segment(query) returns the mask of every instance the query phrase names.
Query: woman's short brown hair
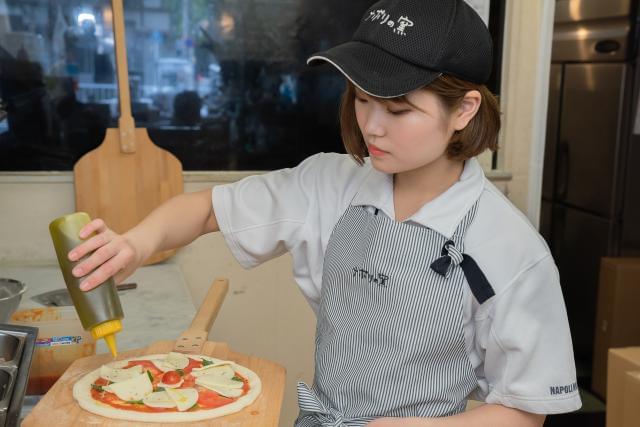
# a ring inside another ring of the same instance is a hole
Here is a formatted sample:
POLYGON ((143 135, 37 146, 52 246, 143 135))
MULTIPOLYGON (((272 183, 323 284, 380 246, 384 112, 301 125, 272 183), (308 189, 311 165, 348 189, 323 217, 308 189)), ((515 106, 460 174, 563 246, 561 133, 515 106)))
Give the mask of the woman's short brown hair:
MULTIPOLYGON (((443 75, 421 89, 435 93, 440 101, 444 111, 448 114, 452 113, 460 104, 468 91, 476 90, 480 92, 482 99, 478 112, 465 128, 459 131, 455 131, 450 141, 446 152, 449 158, 456 160, 466 160, 482 153, 487 149, 494 151, 498 148, 497 141, 501 123, 498 101, 485 85, 476 84, 447 75, 443 75)), ((347 80, 347 85, 341 98, 340 115, 341 134, 346 151, 360 164, 364 164, 364 159, 367 155, 367 149, 355 115, 355 87, 351 81, 347 80)), ((378 98, 384 102, 401 102, 411 104, 404 95, 396 98, 378 98)))

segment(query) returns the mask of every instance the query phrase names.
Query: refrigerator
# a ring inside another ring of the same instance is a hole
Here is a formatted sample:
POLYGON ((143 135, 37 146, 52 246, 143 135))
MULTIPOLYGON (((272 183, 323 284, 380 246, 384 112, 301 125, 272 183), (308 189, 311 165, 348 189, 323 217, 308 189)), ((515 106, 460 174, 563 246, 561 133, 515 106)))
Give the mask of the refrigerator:
POLYGON ((640 136, 634 132, 634 124, 640 134, 640 120, 635 120, 638 113, 638 89, 640 78, 637 65, 638 53, 638 0, 558 0, 556 4, 542 191, 540 232, 547 241, 558 267, 572 334, 579 386, 590 388, 600 259, 604 256, 640 256, 640 136))

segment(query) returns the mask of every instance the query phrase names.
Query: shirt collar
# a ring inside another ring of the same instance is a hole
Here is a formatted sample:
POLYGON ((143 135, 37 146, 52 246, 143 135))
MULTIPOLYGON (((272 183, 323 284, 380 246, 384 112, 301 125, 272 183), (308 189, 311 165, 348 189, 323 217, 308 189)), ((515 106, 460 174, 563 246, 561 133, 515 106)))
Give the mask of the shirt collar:
MULTIPOLYGON (((484 189, 485 177, 482 168, 476 159, 472 158, 466 161, 460 179, 448 189, 437 197, 427 203, 406 221, 416 223, 432 229, 448 238, 452 236, 464 216, 478 199, 484 189)), ((354 197, 351 204, 356 205, 372 206, 383 211, 384 214, 391 218, 395 218, 393 199, 393 176, 375 170, 367 160, 366 166, 371 167, 371 171, 354 197)))

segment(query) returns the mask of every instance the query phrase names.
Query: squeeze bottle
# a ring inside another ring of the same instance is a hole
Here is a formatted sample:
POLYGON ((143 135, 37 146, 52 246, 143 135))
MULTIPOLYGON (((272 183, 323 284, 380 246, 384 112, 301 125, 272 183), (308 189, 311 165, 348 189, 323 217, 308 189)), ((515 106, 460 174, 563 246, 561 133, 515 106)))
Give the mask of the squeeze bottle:
POLYGON ((75 277, 72 273, 73 268, 88 256, 74 262, 69 260, 68 252, 83 241, 79 236, 79 232, 83 226, 91 222, 88 213, 78 212, 72 214, 63 216, 54 220, 50 223, 49 228, 60 267, 67 287, 82 325, 84 329, 90 331, 94 339, 104 339, 114 358, 117 356, 117 351, 115 334, 122 329, 121 320, 124 316, 115 284, 111 278, 89 291, 82 291, 79 286, 83 279, 75 277))

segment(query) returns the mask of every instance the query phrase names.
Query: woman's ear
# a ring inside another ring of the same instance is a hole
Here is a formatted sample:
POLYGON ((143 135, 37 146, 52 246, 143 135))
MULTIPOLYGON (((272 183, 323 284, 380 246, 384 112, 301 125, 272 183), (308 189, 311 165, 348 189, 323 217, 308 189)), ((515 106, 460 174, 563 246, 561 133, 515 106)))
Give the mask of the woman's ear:
POLYGON ((481 105, 482 99, 480 92, 476 90, 472 90, 466 93, 459 107, 455 111, 452 118, 452 124, 453 130, 458 131, 464 129, 477 113, 481 105))

